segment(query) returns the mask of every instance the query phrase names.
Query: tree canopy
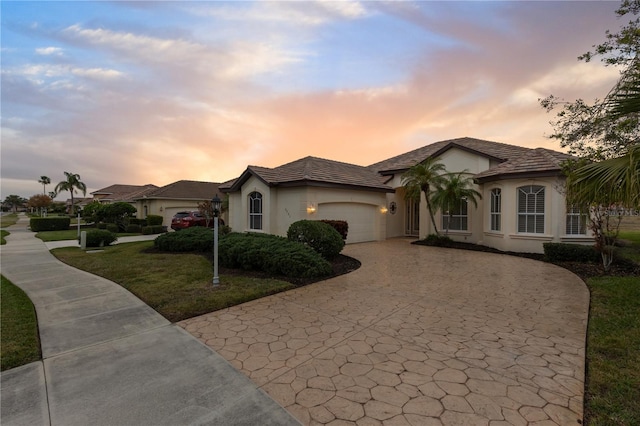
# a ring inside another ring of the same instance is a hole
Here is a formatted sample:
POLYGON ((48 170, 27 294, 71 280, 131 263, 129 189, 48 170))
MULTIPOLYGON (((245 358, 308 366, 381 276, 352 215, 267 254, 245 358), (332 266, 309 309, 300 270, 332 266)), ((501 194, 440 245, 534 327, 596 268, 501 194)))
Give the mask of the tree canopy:
POLYGON ((638 112, 640 79, 640 59, 639 55, 640 37, 640 0, 623 0, 616 12, 619 17, 630 15, 636 18, 631 20, 618 31, 614 33, 607 31, 605 42, 594 46, 594 50, 581 55, 578 59, 588 62, 599 56, 605 65, 620 68, 620 78, 618 82, 603 99, 595 99, 591 104, 581 98, 569 103, 552 95, 542 100, 541 105, 550 111, 560 106, 555 120, 551 122, 554 130, 550 137, 559 141, 561 147, 568 148, 569 153, 594 161, 601 161, 626 155, 629 151, 640 139, 640 116, 638 112))
POLYGON ((72 210, 75 206, 74 199, 74 194, 76 189, 80 190, 86 196, 86 185, 80 180, 81 178, 79 174, 76 174, 65 171, 66 180, 62 181, 57 184, 55 188, 55 192, 58 193, 61 191, 70 191, 72 210))

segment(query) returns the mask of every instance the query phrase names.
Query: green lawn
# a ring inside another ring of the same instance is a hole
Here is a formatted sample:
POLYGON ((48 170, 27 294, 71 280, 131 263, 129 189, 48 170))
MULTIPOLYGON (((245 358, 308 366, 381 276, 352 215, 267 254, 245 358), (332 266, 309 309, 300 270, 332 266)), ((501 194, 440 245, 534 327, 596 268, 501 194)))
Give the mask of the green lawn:
POLYGON ((588 279, 587 283, 591 293, 591 303, 587 342, 587 377, 585 401, 585 418, 589 425, 640 425, 640 277, 596 277, 588 279))
POLYGON ((0 296, 0 321, 1 325, 0 340, 0 362, 2 371, 32 362, 41 359, 41 355, 36 317, 34 308, 30 300, 24 292, 9 281, 4 276, 0 276, 1 281, 0 296))
POLYGON ((621 239, 631 243, 630 246, 621 247, 617 249, 620 254, 621 255, 634 261, 637 263, 640 263, 640 232, 635 231, 621 231, 619 234, 619 239, 621 239))
POLYGON ((4 230, 0 230, 0 245, 2 245, 6 244, 6 242, 5 237, 11 234, 9 233, 11 232, 4 230))
POLYGON ((16 224, 18 220, 18 218, 17 214, 14 213, 0 216, 0 228, 4 228, 16 224))
POLYGON ((145 250, 153 247, 153 242, 146 241, 109 246, 99 253, 87 253, 75 247, 55 249, 51 252, 60 260, 75 267, 101 276, 118 283, 133 293, 172 322, 178 321, 245 302, 294 287, 292 284, 283 281, 235 275, 221 275, 220 280, 223 285, 215 289, 211 283, 213 275, 211 263, 203 256, 196 254, 144 253, 145 250))

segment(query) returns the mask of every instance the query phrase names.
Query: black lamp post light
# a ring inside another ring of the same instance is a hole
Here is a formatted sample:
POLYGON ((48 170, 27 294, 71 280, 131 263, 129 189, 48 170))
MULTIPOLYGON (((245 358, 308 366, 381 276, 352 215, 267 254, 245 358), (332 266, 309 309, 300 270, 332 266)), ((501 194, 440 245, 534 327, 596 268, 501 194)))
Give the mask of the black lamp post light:
POLYGON ((218 194, 216 194, 211 201, 213 209, 214 217, 214 246, 213 250, 214 263, 214 267, 213 286, 219 286, 218 258, 218 247, 219 217, 221 206, 221 200, 218 196, 218 194))

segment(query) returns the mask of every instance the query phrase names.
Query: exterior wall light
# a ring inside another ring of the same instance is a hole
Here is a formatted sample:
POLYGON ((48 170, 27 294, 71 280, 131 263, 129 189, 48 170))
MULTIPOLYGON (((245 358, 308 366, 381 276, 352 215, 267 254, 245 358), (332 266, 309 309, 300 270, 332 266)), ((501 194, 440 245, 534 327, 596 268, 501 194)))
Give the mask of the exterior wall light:
POLYGON ((388 211, 388 209, 384 206, 383 205, 380 209, 380 211, 382 214, 386 214, 388 211))
POLYGON ((310 214, 314 214, 316 211, 316 207, 312 204, 310 204, 307 208, 307 213, 310 214))

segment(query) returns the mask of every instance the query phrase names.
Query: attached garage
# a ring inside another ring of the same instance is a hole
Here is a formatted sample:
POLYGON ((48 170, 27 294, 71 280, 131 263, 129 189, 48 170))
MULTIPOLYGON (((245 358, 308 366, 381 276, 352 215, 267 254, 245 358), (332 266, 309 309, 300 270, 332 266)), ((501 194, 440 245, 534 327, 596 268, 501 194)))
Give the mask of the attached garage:
POLYGON ((318 220, 328 219, 329 220, 344 220, 348 222, 349 228, 348 232, 347 243, 354 243, 372 241, 376 241, 382 239, 380 231, 381 229, 381 214, 378 206, 368 204, 343 202, 341 203, 323 203, 318 205, 317 216, 318 220))

